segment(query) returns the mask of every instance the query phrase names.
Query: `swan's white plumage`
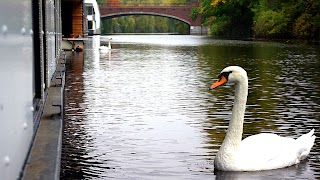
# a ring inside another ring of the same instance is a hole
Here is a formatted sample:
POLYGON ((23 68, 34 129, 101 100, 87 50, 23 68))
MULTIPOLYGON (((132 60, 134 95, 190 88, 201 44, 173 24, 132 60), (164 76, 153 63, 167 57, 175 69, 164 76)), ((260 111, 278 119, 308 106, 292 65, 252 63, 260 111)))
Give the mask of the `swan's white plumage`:
POLYGON ((275 134, 267 133, 263 133, 251 136, 241 140, 242 136, 244 115, 248 91, 248 80, 246 71, 240 67, 236 66, 230 66, 221 71, 220 78, 211 88, 215 88, 223 84, 221 81, 221 76, 226 76, 227 81, 234 83, 236 88, 235 93, 235 100, 231 118, 226 136, 215 159, 215 168, 219 170, 228 171, 254 171, 276 169, 290 166, 298 163, 307 157, 315 141, 314 129, 296 139, 286 137, 282 137, 275 134))
POLYGON ((99 47, 99 50, 111 50, 112 49, 111 44, 111 42, 112 38, 109 38, 108 46, 105 46, 103 45, 99 47))
POLYGON ((103 46, 105 45, 99 47, 100 50, 110 50, 112 49, 107 46, 103 46))

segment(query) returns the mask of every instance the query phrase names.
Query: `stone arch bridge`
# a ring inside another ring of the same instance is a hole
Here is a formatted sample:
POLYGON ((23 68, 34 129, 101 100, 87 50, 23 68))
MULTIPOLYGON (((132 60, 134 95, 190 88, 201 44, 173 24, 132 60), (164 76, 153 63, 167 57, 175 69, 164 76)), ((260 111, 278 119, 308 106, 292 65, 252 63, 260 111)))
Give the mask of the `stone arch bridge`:
POLYGON ((152 15, 173 18, 182 21, 188 24, 190 28, 190 34, 202 34, 201 19, 200 15, 194 22, 190 17, 191 7, 199 7, 199 2, 195 1, 192 1, 188 3, 170 4, 171 5, 162 4, 134 4, 112 3, 99 3, 99 7, 101 18, 109 18, 130 15, 152 15))

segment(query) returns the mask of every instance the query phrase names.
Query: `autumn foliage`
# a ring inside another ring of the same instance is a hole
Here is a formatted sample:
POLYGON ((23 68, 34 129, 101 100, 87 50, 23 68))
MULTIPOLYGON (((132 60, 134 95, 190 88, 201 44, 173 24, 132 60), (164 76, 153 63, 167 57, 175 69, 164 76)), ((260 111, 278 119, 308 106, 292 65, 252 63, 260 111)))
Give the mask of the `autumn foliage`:
POLYGON ((202 14, 203 24, 209 26, 211 36, 227 37, 246 37, 269 38, 285 38, 314 39, 320 39, 320 0, 239 0, 201 0, 201 6, 198 13, 202 14))

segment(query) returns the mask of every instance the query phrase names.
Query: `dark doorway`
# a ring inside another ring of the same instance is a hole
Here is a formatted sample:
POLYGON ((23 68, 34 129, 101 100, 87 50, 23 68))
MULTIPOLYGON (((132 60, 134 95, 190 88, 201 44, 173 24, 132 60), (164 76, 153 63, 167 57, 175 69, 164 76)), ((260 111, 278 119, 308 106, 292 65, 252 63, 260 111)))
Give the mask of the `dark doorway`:
POLYGON ((61 15, 63 20, 62 23, 62 33, 64 36, 65 37, 69 37, 72 32, 72 18, 73 6, 73 2, 66 1, 62 1, 61 4, 61 15))

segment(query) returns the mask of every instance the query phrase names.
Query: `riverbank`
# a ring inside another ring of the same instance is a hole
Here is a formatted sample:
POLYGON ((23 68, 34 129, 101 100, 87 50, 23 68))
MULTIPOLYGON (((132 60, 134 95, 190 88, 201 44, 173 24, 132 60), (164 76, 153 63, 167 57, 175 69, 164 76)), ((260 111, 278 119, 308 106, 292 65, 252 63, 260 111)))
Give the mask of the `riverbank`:
POLYGON ((211 36, 209 35, 207 36, 213 39, 224 40, 235 40, 248 41, 252 41, 269 42, 279 42, 286 43, 301 44, 316 45, 320 45, 320 40, 314 39, 303 39, 285 38, 264 38, 248 37, 244 38, 234 37, 227 37, 211 36))
POLYGON ((318 45, 320 44, 320 40, 312 39, 287 39, 271 38, 252 38, 250 39, 254 41, 258 41, 275 42, 283 42, 287 43, 302 44, 314 45, 318 45))

